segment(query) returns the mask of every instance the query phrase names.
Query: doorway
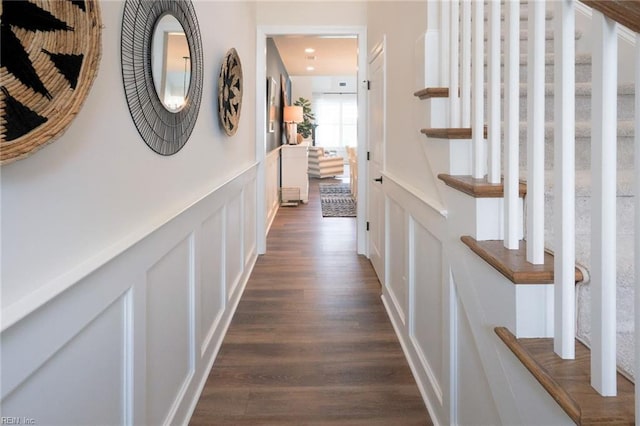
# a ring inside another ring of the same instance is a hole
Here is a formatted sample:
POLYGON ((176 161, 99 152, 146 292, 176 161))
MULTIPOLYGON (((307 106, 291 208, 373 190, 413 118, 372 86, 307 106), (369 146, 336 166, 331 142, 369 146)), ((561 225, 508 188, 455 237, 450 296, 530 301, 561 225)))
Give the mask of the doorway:
MULTIPOLYGON (((366 27, 349 27, 337 29, 333 27, 273 27, 259 26, 257 33, 257 56, 256 60, 257 70, 257 99, 266 99, 267 93, 266 52, 267 39, 271 37, 292 37, 319 36, 328 38, 335 37, 351 37, 357 39, 358 51, 357 63, 358 67, 355 82, 357 89, 356 101, 358 114, 357 127, 357 157, 364 160, 367 155, 367 95, 366 90, 363 86, 367 78, 366 68, 367 56, 366 27)), ((368 172, 365 161, 358 161, 357 168, 357 173, 359 177, 356 190, 358 195, 356 227, 357 253, 368 256, 368 236, 366 230, 367 191, 366 186, 368 172)), ((266 179, 265 159, 267 154, 266 145, 267 134, 266 130, 268 123, 267 102, 256 102, 256 159, 259 164, 257 182, 259 188, 264 188, 266 179)), ((258 221, 258 253, 266 253, 266 221, 260 219, 266 217, 267 208, 265 196, 258 191, 257 209, 258 221)))

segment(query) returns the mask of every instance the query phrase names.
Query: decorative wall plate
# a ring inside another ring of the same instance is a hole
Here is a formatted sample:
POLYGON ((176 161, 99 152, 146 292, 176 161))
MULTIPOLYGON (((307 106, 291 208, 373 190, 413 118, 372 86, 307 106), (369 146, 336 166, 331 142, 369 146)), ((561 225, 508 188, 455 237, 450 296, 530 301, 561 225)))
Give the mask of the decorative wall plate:
POLYGON ((59 137, 68 127, 80 109, 90 89, 97 72, 101 50, 101 23, 98 2, 89 0, 12 1, 2 0, 0 21, 2 46, 0 64, 0 164, 4 164, 26 157, 59 137))
POLYGON ((227 52, 223 61, 218 81, 218 109, 220 120, 226 134, 232 137, 237 131, 239 123, 242 103, 243 87, 243 77, 241 63, 236 50, 233 48, 227 52))
POLYGON ((193 131, 199 110, 202 95, 203 65, 202 46, 198 22, 192 2, 188 0, 127 0, 124 9, 122 25, 121 58, 123 80, 126 98, 133 121, 146 144, 155 152, 162 155, 172 155, 179 151, 187 141, 193 131), (184 98, 183 106, 177 111, 169 111, 162 102, 155 88, 152 71, 152 42, 155 28, 160 18, 168 14, 173 14, 184 30, 190 54, 190 74, 188 88, 184 98))

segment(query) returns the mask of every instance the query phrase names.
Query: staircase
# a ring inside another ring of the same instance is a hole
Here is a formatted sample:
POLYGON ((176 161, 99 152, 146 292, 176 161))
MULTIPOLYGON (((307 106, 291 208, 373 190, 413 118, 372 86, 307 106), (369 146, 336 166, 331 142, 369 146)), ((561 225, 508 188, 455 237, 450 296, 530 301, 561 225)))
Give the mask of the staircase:
MULTIPOLYGON (((617 88, 617 125, 616 236, 617 244, 616 265, 616 340, 617 370, 628 378, 634 378, 634 213, 634 165, 635 89, 632 83, 621 82, 617 88)), ((591 230, 593 183, 591 156, 592 108, 592 57, 590 53, 578 52, 575 57, 575 257, 577 267, 576 278, 576 339, 588 346, 592 344, 591 321, 591 284, 588 274, 592 264, 591 253, 592 237, 591 230)), ((551 254, 555 251, 554 218, 554 102, 555 98, 554 73, 555 62, 554 49, 553 14, 550 2, 546 11, 545 51, 544 183, 544 240, 546 250, 551 254)), ((502 242, 490 241, 465 236, 461 239, 478 255, 515 283, 553 283, 553 260, 545 259, 545 265, 522 265, 518 255, 502 248, 502 242)), ((520 166, 521 194, 526 204, 531 202, 524 194, 526 186, 528 114, 527 76, 528 2, 522 1, 520 13, 520 62, 519 115, 520 166)), ((446 185, 473 197, 502 197, 504 193, 502 184, 489 184, 486 179, 474 179, 465 175, 471 167, 457 166, 457 170, 442 173, 438 176, 446 185)), ((450 92, 444 88, 427 88, 414 94, 422 99, 432 99, 429 114, 429 128, 422 131, 428 138, 457 139, 471 138, 470 133, 460 129, 439 129, 437 124, 443 122, 442 117, 433 111, 443 107, 447 103, 433 104, 434 98, 448 98, 450 92)), ((581 423, 581 410, 568 395, 569 404, 562 406, 576 423, 581 423)), ((633 387, 618 379, 618 392, 626 398, 625 404, 633 403, 633 387)), ((517 340, 505 327, 495 331, 513 349, 517 340)), ((450 156, 474 156, 468 153, 474 149, 464 146, 450 149, 450 156)), ((550 393, 556 385, 547 387, 544 382, 551 383, 554 379, 533 373, 550 393)), ((580 355, 586 362, 585 379, 589 381, 589 359, 583 350, 580 355)), ((505 83, 502 87, 501 116, 504 121, 505 83)), ((484 116, 487 117, 487 72, 485 71, 485 101, 484 116)), ((503 10, 502 15, 502 46, 505 32, 503 10)), ((504 54, 502 60, 501 80, 504 84, 504 54)), ((505 140, 505 124, 503 120, 501 141, 505 140)), ((578 42, 582 36, 581 31, 575 31, 575 38, 578 42)), ((485 55, 488 50, 485 24, 485 55)), ((562 405, 561 398, 555 394, 554 398, 562 405)), ((526 365, 532 372, 536 368, 526 365)), ((520 348, 520 354, 528 352, 520 348)), ((524 216, 523 223, 530 219, 524 216)), ((488 62, 485 58, 485 70, 488 62)), ((487 15, 485 3, 485 20, 487 15)))
MULTIPOLYGON (((634 104, 635 94, 633 84, 623 84, 618 86, 618 123, 617 192, 616 203, 618 224, 617 233, 618 252, 617 260, 617 361, 619 369, 627 376, 633 378, 634 350, 634 296, 633 291, 634 269, 633 244, 634 226, 633 172, 634 162, 634 104)), ((576 57, 576 109, 575 156, 576 176, 575 212, 576 222, 576 262, 588 271, 590 267, 592 186, 591 179, 591 54, 583 53, 576 57)), ((554 147, 553 132, 554 102, 553 68, 554 62, 553 43, 546 42, 546 54, 545 124, 545 245, 549 250, 554 251, 553 152, 554 147)), ((589 346, 590 342, 591 302, 589 280, 578 283, 576 288, 577 338, 589 346)), ((526 83, 522 83, 520 93, 521 122, 520 126, 521 154, 526 154, 526 128, 527 88, 526 83)), ((526 82, 526 55, 521 56, 521 81, 526 82)), ((520 155, 522 171, 526 166, 526 155, 520 155)), ((545 37, 553 39, 553 31, 547 30, 545 37)), ((581 33, 576 31, 576 41, 581 37, 581 33)), ((527 34, 526 27, 522 32, 527 34)))
MULTIPOLYGON (((618 121, 617 194, 616 201, 618 225, 617 234, 618 252, 617 261, 617 361, 620 371, 633 379, 634 343, 634 295, 633 288, 634 272, 633 239, 634 196, 633 188, 634 146, 634 105, 635 93, 633 84, 620 83, 618 87, 618 121)), ((575 207, 576 227, 576 262, 588 271, 590 267, 591 236, 590 232, 592 193, 591 172, 591 54, 582 53, 576 56, 576 111, 575 151, 576 181, 575 207)), ((553 229, 554 213, 553 177, 554 145, 553 127, 554 107, 554 77, 553 32, 549 28, 546 32, 545 87, 545 244, 549 250, 554 251, 554 233, 553 229)), ((588 280, 578 283, 576 288, 577 338, 590 346, 590 284, 588 280)), ((527 66, 527 53, 521 55, 520 78, 522 82, 520 86, 520 162, 521 170, 526 170, 527 66)), ((526 13, 521 13, 522 24, 521 39, 527 37, 526 13)), ((547 11, 548 29, 553 15, 547 11)), ((576 30, 576 41, 583 35, 576 30)), ((526 50, 526 42, 521 47, 526 50)), ((522 8, 526 12, 526 3, 522 8)), ((527 178, 522 174, 521 179, 527 178)))

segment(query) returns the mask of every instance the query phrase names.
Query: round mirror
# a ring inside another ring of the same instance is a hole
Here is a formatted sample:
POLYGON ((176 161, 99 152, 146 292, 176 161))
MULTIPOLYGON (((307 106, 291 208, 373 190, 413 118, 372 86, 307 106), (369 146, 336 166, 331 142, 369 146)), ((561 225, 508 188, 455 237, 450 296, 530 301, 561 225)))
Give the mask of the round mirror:
POLYGON ((201 102, 204 70, 201 38, 196 14, 191 0, 164 0, 160 1, 138 0, 127 0, 124 4, 121 35, 121 65, 124 90, 132 119, 142 139, 155 152, 162 155, 173 155, 185 145, 195 126, 201 102), (174 33, 181 33, 182 47, 176 54, 169 40, 174 33))
POLYGON ((167 110, 171 112, 178 112, 183 108, 186 102, 191 76, 191 57, 187 40, 184 29, 178 20, 172 14, 165 14, 158 20, 154 30, 151 48, 152 72, 155 89, 159 99, 167 110))

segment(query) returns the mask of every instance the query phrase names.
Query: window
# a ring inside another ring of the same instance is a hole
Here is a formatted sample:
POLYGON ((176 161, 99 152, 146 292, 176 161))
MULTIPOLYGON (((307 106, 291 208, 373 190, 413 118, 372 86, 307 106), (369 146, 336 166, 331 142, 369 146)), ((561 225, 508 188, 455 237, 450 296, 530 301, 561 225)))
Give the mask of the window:
POLYGON ((346 146, 357 146, 357 93, 352 93, 340 94, 314 93, 313 98, 313 109, 315 113, 317 127, 315 131, 315 144, 318 146, 331 149, 335 149, 342 152, 346 146))

